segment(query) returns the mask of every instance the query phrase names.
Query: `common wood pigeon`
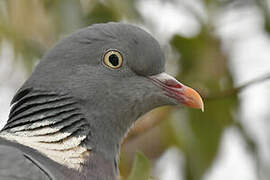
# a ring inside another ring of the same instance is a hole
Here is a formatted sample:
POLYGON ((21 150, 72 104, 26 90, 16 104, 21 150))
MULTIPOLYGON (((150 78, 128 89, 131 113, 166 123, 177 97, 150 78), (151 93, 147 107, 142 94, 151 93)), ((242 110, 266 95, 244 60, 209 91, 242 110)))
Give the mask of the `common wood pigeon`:
POLYGON ((121 140, 133 123, 142 115, 154 108, 164 105, 170 105, 183 104, 195 108, 203 109, 202 99, 196 91, 182 84, 172 77, 164 72, 165 58, 158 43, 151 35, 140 28, 133 25, 121 23, 106 23, 93 25, 77 31, 62 40, 44 56, 30 77, 18 91, 12 101, 12 106, 7 123, 0 132, 0 180, 7 180, 88 180, 115 180, 118 173, 117 165, 121 140))

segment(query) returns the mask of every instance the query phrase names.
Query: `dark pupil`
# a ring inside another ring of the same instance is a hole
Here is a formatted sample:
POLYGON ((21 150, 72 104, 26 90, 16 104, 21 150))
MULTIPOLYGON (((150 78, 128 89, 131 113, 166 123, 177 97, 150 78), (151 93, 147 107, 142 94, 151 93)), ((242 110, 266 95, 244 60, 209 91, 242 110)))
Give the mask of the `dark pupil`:
POLYGON ((119 64, 119 60, 117 55, 113 54, 109 56, 109 61, 113 66, 117 66, 119 64))

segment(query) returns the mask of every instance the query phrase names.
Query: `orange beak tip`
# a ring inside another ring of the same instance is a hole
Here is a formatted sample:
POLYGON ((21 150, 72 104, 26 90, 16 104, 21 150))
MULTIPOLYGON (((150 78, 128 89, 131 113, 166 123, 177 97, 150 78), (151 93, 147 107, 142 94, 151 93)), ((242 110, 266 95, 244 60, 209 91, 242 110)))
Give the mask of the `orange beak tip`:
POLYGON ((202 112, 204 112, 204 104, 202 99, 198 92, 191 88, 187 87, 186 87, 184 95, 186 96, 188 100, 185 104, 190 107, 194 108, 201 109, 202 112))

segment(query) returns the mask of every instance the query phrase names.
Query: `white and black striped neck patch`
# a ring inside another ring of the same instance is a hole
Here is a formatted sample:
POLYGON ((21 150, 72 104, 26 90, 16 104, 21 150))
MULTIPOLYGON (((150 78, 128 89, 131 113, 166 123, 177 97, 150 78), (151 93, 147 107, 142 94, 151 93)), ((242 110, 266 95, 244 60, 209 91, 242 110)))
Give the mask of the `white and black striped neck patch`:
POLYGON ((14 99, 13 105, 10 112, 9 118, 7 123, 0 133, 0 136, 8 139, 36 149, 52 159, 66 166, 79 169, 80 164, 82 164, 91 150, 84 145, 84 141, 90 133, 90 128, 79 107, 72 97, 68 96, 68 94, 63 94, 59 93, 28 89, 17 94, 14 99))

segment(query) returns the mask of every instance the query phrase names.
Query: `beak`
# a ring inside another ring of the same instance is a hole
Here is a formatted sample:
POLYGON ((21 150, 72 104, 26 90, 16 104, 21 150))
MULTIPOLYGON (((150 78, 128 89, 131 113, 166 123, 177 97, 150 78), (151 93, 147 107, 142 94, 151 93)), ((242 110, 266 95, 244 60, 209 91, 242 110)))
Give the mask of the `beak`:
POLYGON ((193 108, 197 108, 202 110, 203 112, 204 110, 204 105, 201 97, 198 92, 197 92, 193 89, 182 84, 173 77, 163 72, 164 73, 156 74, 158 75, 149 76, 149 79, 153 81, 153 83, 160 87, 162 89, 163 89, 165 94, 170 97, 176 99, 179 103, 193 108))

